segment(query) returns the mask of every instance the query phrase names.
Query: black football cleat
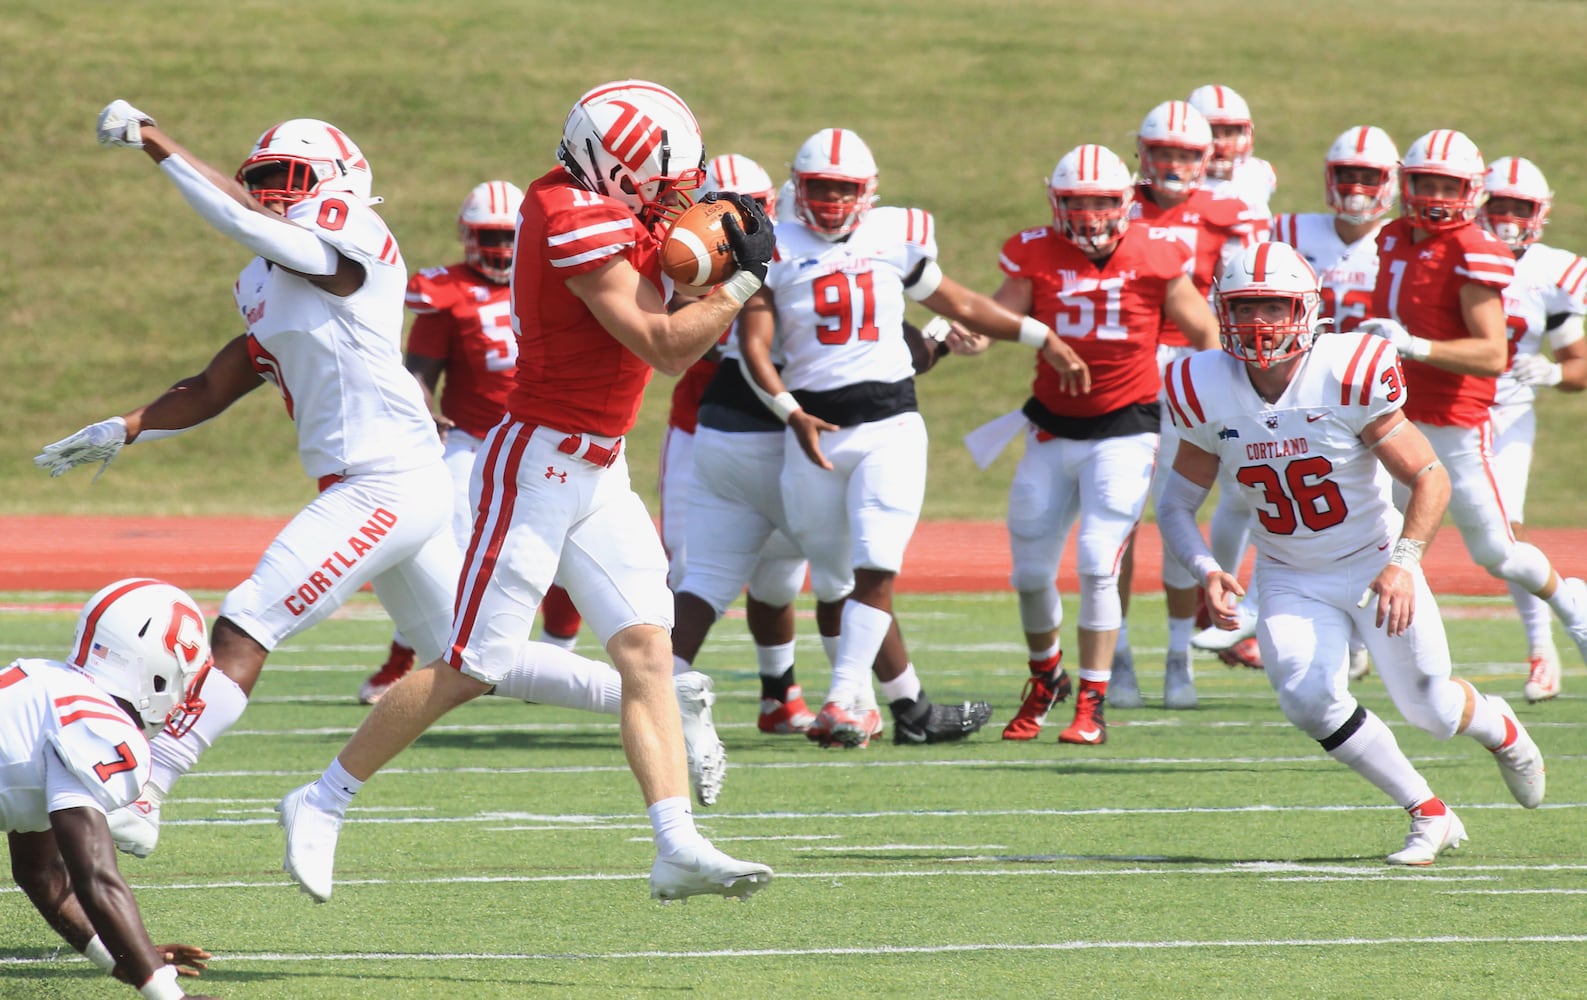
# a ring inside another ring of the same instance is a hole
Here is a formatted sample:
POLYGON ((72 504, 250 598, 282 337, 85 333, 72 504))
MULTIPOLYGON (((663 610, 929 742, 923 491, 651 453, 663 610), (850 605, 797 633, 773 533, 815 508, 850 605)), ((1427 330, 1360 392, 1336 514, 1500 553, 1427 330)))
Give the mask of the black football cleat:
POLYGON ((922 744, 958 741, 976 732, 991 719, 991 707, 984 701, 966 701, 958 705, 943 705, 931 703, 922 691, 918 700, 902 699, 889 703, 895 721, 894 744, 922 744))

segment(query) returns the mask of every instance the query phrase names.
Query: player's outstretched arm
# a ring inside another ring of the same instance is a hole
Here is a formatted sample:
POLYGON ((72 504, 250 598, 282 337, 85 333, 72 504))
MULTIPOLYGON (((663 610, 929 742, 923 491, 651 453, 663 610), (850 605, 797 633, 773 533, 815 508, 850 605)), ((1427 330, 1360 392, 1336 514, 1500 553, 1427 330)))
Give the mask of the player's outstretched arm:
POLYGON ((180 381, 151 402, 123 415, 126 424, 128 442, 166 436, 193 427, 214 417, 261 384, 261 378, 252 365, 245 336, 238 336, 221 348, 203 372, 180 381))
POLYGON ((1415 586, 1410 570, 1419 563, 1438 528, 1451 496, 1451 479, 1424 434, 1397 409, 1379 417, 1363 428, 1361 439, 1395 479, 1410 490, 1400 537, 1395 543, 1389 562, 1374 580, 1362 600, 1362 607, 1376 593, 1378 602, 1375 623, 1397 637, 1410 626, 1415 610, 1415 586))
POLYGON ((938 314, 960 323, 968 329, 996 340, 1016 341, 1037 349, 1059 375, 1061 389, 1073 396, 1090 392, 1090 371, 1084 360, 1053 331, 1035 318, 1015 312, 995 299, 971 290, 943 274, 933 261, 926 261, 922 272, 906 287, 917 301, 938 314))
POLYGON ((1182 331, 1192 346, 1199 351, 1219 347, 1219 325, 1205 297, 1196 288, 1188 275, 1180 275, 1167 283, 1162 310, 1164 315, 1182 331))

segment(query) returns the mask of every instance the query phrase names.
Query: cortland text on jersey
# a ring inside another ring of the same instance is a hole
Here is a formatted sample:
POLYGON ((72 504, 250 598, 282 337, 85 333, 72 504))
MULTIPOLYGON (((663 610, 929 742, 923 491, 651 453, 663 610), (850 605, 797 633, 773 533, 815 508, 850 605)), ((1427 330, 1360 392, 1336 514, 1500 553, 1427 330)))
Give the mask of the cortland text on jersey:
POLYGON ((350 556, 339 547, 319 564, 325 572, 316 570, 284 600, 284 607, 295 616, 301 616, 324 594, 334 586, 333 579, 341 579, 344 570, 351 570, 361 558, 374 549, 398 520, 396 515, 382 506, 374 510, 369 518, 356 534, 349 536, 346 546, 350 556))
MULTIPOLYGON (((1309 454, 1310 450, 1307 439, 1303 437, 1298 437, 1272 441, 1253 442, 1244 446, 1247 459, 1255 461, 1263 461, 1309 454)), ((1227 440, 1226 436, 1220 434, 1220 439, 1227 440)))

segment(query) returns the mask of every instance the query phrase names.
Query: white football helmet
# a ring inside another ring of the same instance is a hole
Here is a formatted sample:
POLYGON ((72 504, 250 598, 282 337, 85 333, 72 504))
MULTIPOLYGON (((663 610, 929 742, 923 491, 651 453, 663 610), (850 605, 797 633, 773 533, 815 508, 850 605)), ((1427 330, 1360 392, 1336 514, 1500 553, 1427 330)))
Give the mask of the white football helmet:
POLYGON ((775 218, 778 204, 778 191, 768 173, 755 161, 744 155, 735 153, 718 156, 709 161, 706 167, 702 193, 719 192, 732 192, 744 194, 759 202, 769 218, 775 218))
POLYGON ((69 662, 87 674, 101 690, 133 707, 145 731, 151 734, 163 727, 176 708, 181 707, 189 729, 204 707, 197 694, 212 660, 204 618, 195 601, 182 590, 162 581, 144 578, 118 580, 98 592, 84 605, 78 621, 69 662))
POLYGON ((1187 99, 1187 103, 1201 113, 1214 133, 1212 154, 1207 171, 1210 176, 1221 179, 1230 179, 1236 168, 1251 157, 1254 145, 1254 127, 1247 102, 1234 90, 1226 86, 1209 84, 1196 88, 1187 99), (1232 127, 1238 131, 1223 137, 1217 136, 1217 130, 1223 126, 1232 127))
POLYGON ((854 132, 839 128, 825 128, 813 135, 801 145, 789 170, 794 184, 794 215, 820 236, 830 241, 838 241, 858 227, 876 200, 878 168, 870 149, 854 132), (850 183, 855 189, 855 199, 839 201, 817 201, 811 198, 807 185, 816 179, 850 183))
POLYGON ((1540 169, 1529 160, 1519 157, 1500 157, 1489 166, 1485 179, 1486 200, 1479 213, 1479 220, 1486 229, 1513 249, 1519 250, 1536 242, 1541 236, 1551 209, 1553 193, 1540 169), (1497 215, 1491 209, 1494 198, 1512 199, 1531 203, 1532 211, 1525 216, 1497 215))
POLYGON ((1453 229, 1474 220, 1484 199, 1485 165, 1479 149, 1463 132, 1439 128, 1417 139, 1406 152, 1401 169, 1401 212, 1417 227, 1433 233, 1453 229), (1423 176, 1442 176, 1456 178, 1461 184, 1460 193, 1450 197, 1418 196, 1413 191, 1416 179, 1423 176))
POLYGON ((774 222, 790 221, 796 218, 794 214, 795 194, 794 182, 791 177, 782 183, 778 190, 776 201, 776 212, 770 216, 774 222))
POLYGON ((277 125, 263 133, 236 173, 236 180, 245 186, 262 205, 284 212, 290 205, 328 191, 346 192, 366 203, 372 202, 372 172, 367 160, 348 136, 335 126, 316 119, 293 119, 277 125), (286 180, 277 187, 262 186, 283 166, 287 171, 286 180))
POLYGON ((1292 247, 1282 242, 1263 242, 1245 248, 1227 263, 1214 288, 1222 350, 1243 361, 1264 368, 1307 352, 1320 328, 1319 310, 1321 301, 1316 274, 1306 260, 1292 247), (1243 299, 1280 299, 1288 301, 1287 317, 1279 320, 1253 319, 1237 323, 1233 307, 1243 299))
POLYGON ((1152 109, 1143 120, 1137 135, 1137 149, 1142 183, 1174 193, 1187 193, 1200 186, 1212 153, 1213 142, 1210 126, 1200 112, 1183 101, 1167 101, 1152 109), (1199 154, 1201 159, 1183 170, 1160 170, 1150 153, 1157 148, 1189 149, 1199 154))
POLYGON ((1399 155, 1396 145, 1384 130, 1375 126, 1353 126, 1337 137, 1327 152, 1325 160, 1325 187, 1327 203, 1336 216, 1349 224, 1364 225, 1383 217, 1392 207, 1398 193, 1399 155), (1344 183, 1337 175, 1338 168, 1357 168, 1377 171, 1378 180, 1373 183, 1344 183))
POLYGON ((1112 252, 1128 228, 1128 213, 1135 194, 1130 170, 1116 154, 1102 145, 1081 145, 1063 156, 1055 167, 1048 184, 1048 192, 1058 232, 1090 256, 1100 256, 1112 252), (1106 209, 1082 209, 1070 206, 1068 199, 1087 196, 1114 199, 1117 205, 1106 209))
POLYGON ((569 112, 556 156, 582 187, 623 202, 649 226, 677 216, 692 202, 685 192, 697 189, 703 180, 704 150, 700 129, 692 112, 678 95, 657 83, 632 79, 603 84, 582 95, 569 112))
POLYGON ((513 241, 518 213, 524 196, 519 188, 507 181, 493 180, 475 186, 463 202, 459 216, 459 235, 464 247, 466 263, 493 284, 507 284, 510 278, 513 259, 513 241))

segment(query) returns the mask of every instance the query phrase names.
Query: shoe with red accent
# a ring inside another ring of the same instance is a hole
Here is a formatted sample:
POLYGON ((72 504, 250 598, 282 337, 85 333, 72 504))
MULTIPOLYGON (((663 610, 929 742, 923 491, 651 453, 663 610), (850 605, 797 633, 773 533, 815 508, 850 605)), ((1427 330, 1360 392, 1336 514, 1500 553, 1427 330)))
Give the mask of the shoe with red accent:
POLYGON ((386 662, 363 682, 359 690, 358 699, 361 704, 374 706, 384 694, 413 668, 415 657, 413 648, 392 641, 386 662))
POLYGON ((815 718, 802 696, 802 690, 797 684, 788 688, 786 701, 769 698, 761 698, 757 727, 762 733, 779 734, 806 734, 815 718))
POLYGON ((1426 866, 1433 864, 1439 854, 1447 849, 1458 848, 1467 838, 1463 825, 1456 815, 1440 799, 1432 798, 1409 810, 1412 820, 1412 828, 1406 839, 1404 848, 1387 856, 1386 862, 1393 865, 1426 866))
POLYGON ((1024 741, 1037 738, 1044 723, 1053 706, 1066 700, 1072 692, 1071 679, 1061 667, 1055 665, 1051 670, 1028 678, 1022 696, 1022 703, 1016 715, 1005 727, 1002 734, 1004 740, 1024 741))
POLYGON ((1082 681, 1081 689, 1076 698, 1076 709, 1073 723, 1059 734, 1058 741, 1062 743, 1081 745, 1103 745, 1106 741, 1106 727, 1104 713, 1104 695, 1097 689, 1082 681))
POLYGON ((859 749, 868 747, 872 738, 882 733, 883 725, 879 710, 874 708, 862 709, 857 708, 847 713, 847 718, 835 718, 830 729, 830 745, 839 745, 849 749, 859 749))
POLYGON ((835 733, 837 727, 842 726, 847 734, 857 734, 862 727, 860 722, 854 715, 849 708, 835 701, 829 701, 824 704, 805 734, 808 738, 824 747, 838 745, 835 733))
POLYGON ((1556 655, 1546 652, 1529 657, 1530 674, 1524 686, 1524 696, 1530 704, 1555 698, 1560 692, 1560 666, 1556 655))
POLYGON ((1496 696, 1487 696, 1504 717, 1506 724, 1506 741, 1499 747, 1492 750, 1508 788, 1518 803, 1529 809, 1537 808, 1543 802, 1545 791, 1545 763, 1540 750, 1505 700, 1496 696))
POLYGON ((1257 670, 1264 669, 1259 646, 1257 640, 1253 637, 1248 637, 1217 653, 1220 660, 1231 667, 1245 667, 1257 670))

